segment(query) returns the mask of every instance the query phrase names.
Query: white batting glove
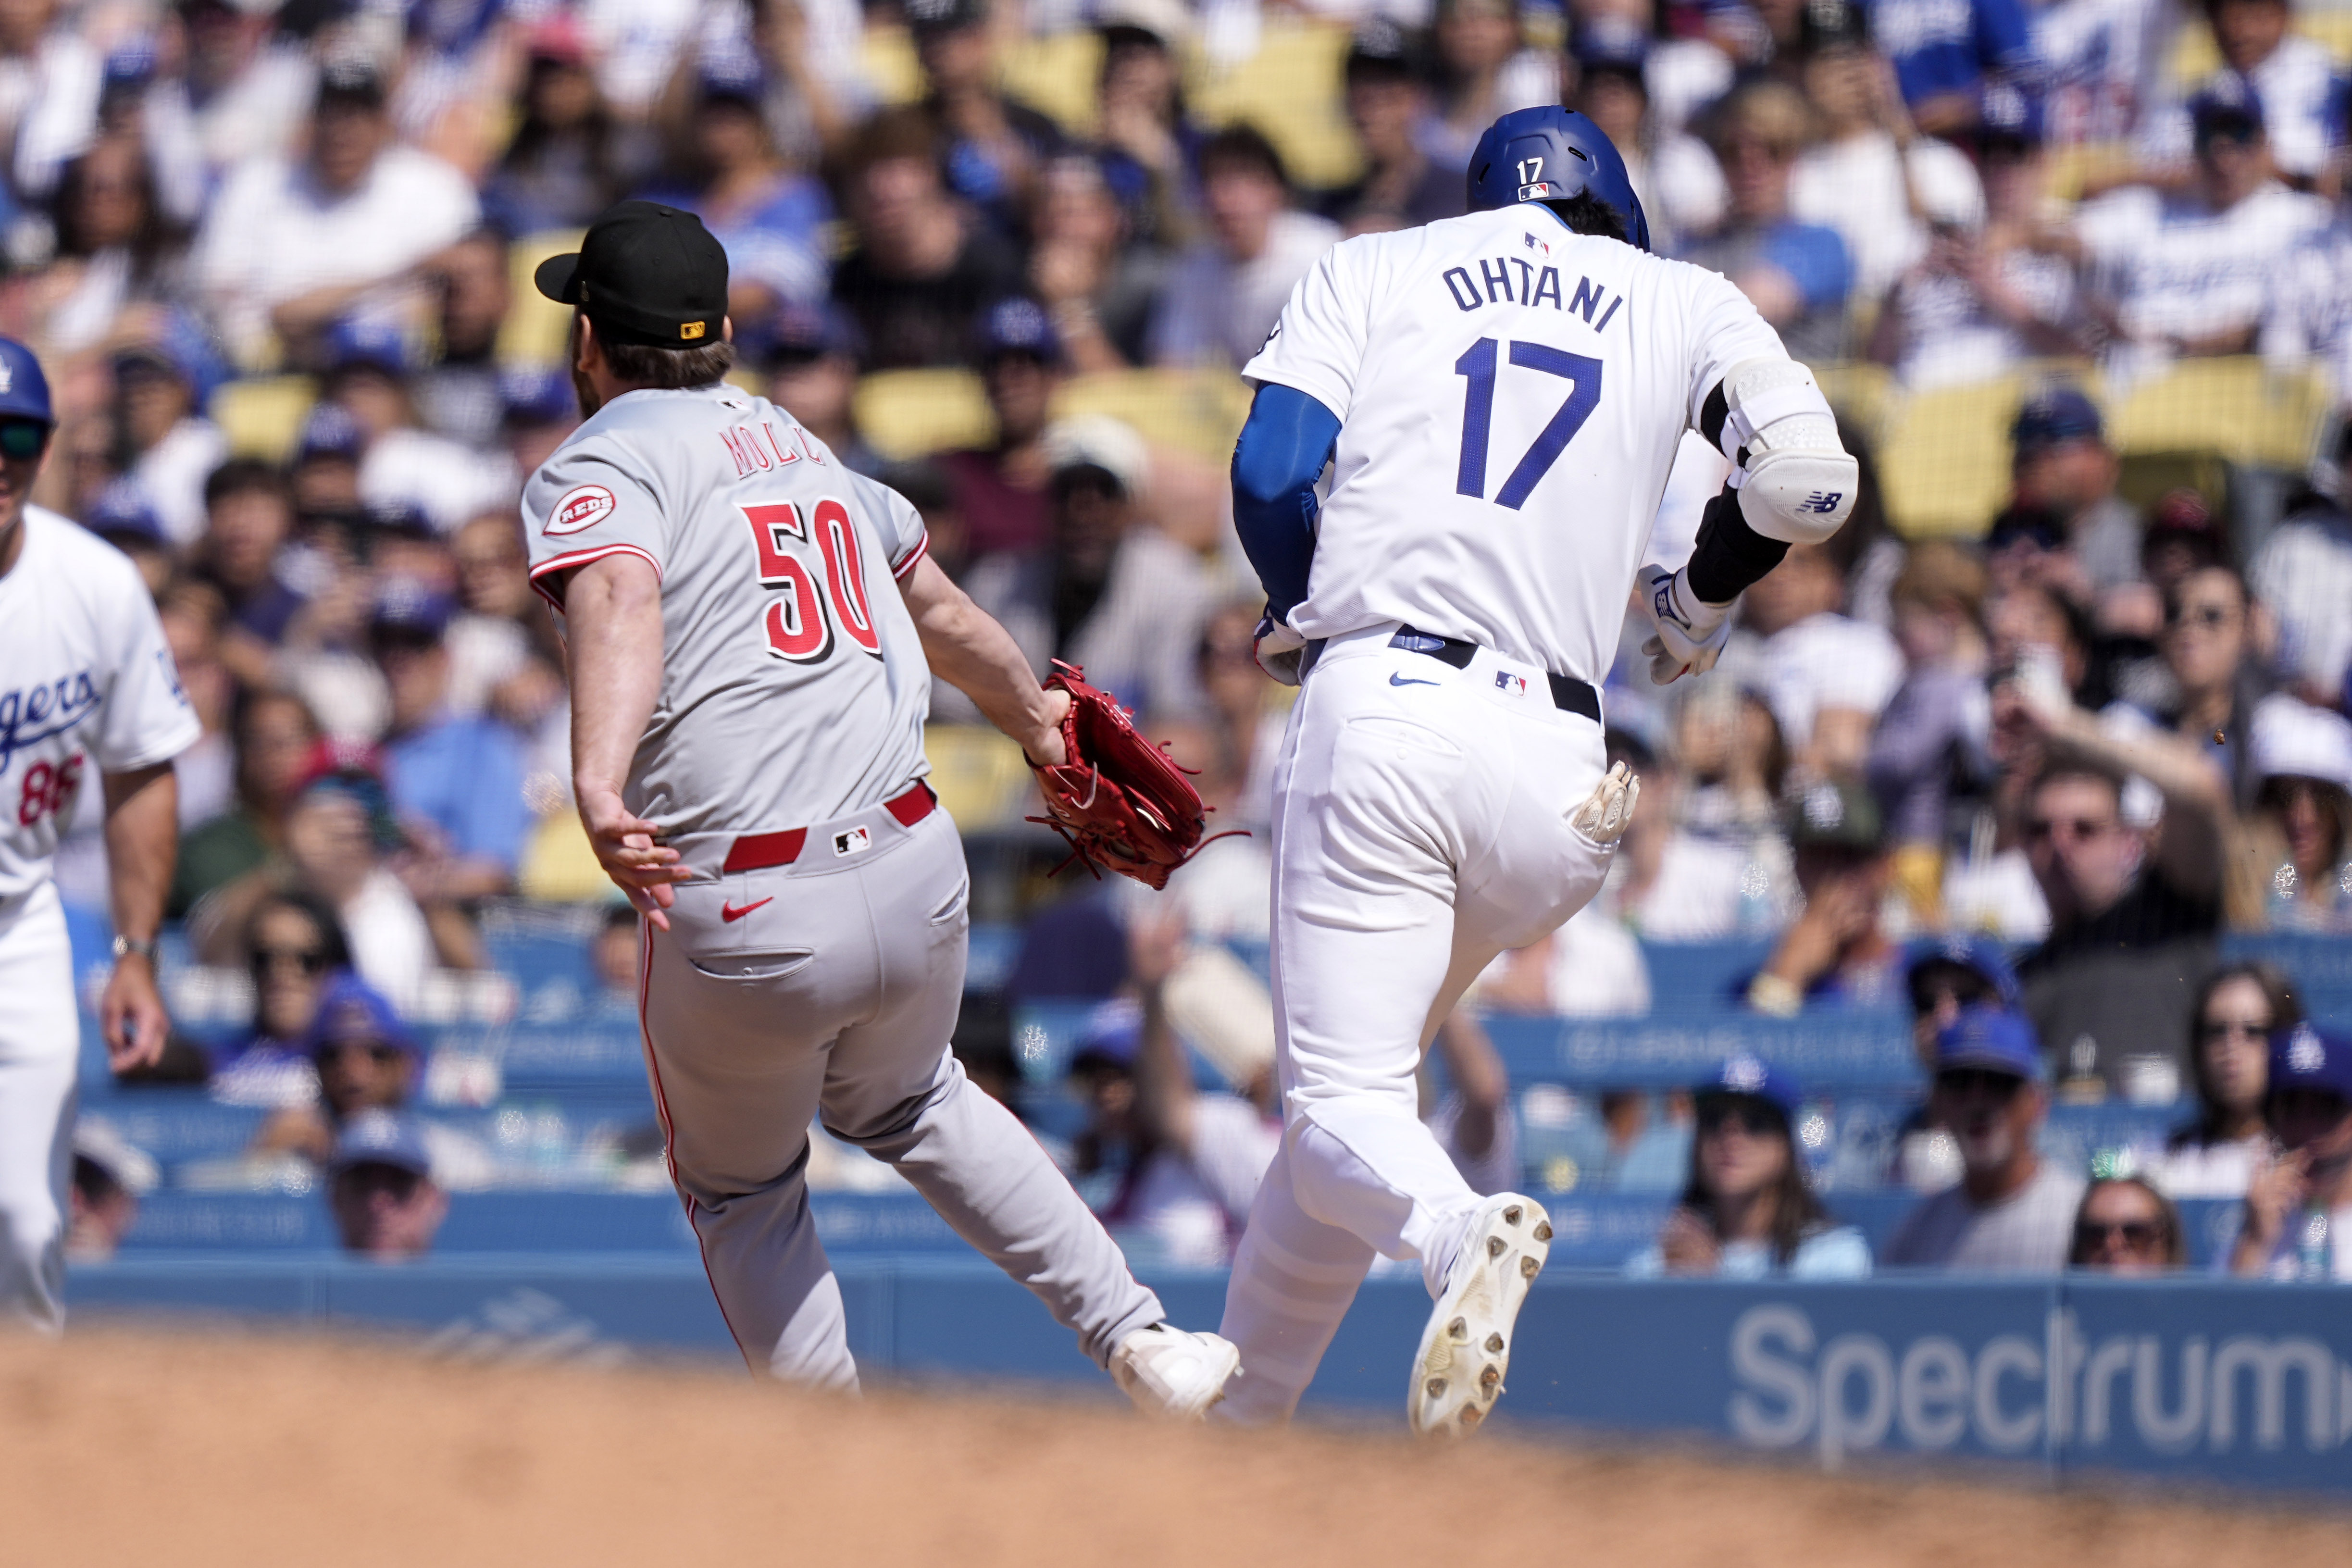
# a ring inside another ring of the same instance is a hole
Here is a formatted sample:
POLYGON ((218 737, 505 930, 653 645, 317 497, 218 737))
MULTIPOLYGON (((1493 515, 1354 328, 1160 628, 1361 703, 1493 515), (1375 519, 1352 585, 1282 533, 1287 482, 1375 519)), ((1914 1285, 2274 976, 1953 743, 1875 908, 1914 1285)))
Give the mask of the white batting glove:
POLYGON ((1301 662, 1307 638, 1286 624, 1276 622, 1269 612, 1263 616, 1255 634, 1253 651, 1255 662, 1267 676, 1281 684, 1297 688, 1302 680, 1301 662))
POLYGON ((1686 568, 1670 574, 1658 566, 1644 567, 1638 580, 1643 601, 1658 634, 1644 642, 1642 652, 1651 658, 1651 679, 1662 687, 1686 674, 1702 674, 1715 667, 1728 637, 1731 605, 1703 603, 1689 586, 1686 568))
POLYGON ((1570 817, 1570 825, 1592 842, 1604 846, 1615 844, 1627 829, 1638 801, 1640 787, 1639 776, 1631 773, 1625 762, 1617 762, 1570 817))

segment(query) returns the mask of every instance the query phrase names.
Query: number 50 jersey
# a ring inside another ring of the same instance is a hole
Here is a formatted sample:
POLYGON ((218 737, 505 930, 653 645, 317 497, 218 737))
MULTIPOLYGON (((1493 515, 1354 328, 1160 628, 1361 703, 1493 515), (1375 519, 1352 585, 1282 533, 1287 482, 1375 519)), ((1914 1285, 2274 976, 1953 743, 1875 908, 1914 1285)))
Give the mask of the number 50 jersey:
POLYGON ((1271 337, 1242 374, 1255 384, 1280 383, 1315 397, 1342 420, 1305 598, 1290 621, 1307 637, 1327 637, 1389 620, 1479 644, 1598 684, 1612 666, 1629 594, 1683 431, 1696 426, 1707 396, 1729 368, 1749 358, 1787 356, 1776 333, 1723 276, 1609 239, 1576 235, 1546 208, 1528 203, 1343 242, 1297 284, 1271 337))
POLYGON ((894 580, 913 570, 929 546, 920 519, 904 497, 848 469, 782 409, 731 385, 687 390, 637 390, 619 395, 582 426, 530 479, 521 502, 533 584, 561 611, 561 573, 618 552, 644 558, 660 576, 663 626, 663 683, 623 793, 626 805, 669 836, 780 830, 844 816, 880 803, 928 771, 921 744, 930 679, 917 632, 894 580))

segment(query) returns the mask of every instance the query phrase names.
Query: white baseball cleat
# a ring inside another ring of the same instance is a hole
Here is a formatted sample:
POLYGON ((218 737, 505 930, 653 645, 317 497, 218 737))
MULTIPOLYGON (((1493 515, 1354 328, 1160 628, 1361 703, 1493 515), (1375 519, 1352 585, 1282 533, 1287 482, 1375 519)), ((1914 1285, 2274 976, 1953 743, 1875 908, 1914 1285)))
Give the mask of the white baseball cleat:
POLYGON ((1408 1400, 1408 1423, 1417 1436, 1462 1436, 1476 1430, 1503 1392, 1515 1321, 1529 1287, 1547 1259, 1553 1229, 1542 1206, 1523 1195, 1503 1193, 1486 1199, 1473 1217, 1470 1230, 1422 1337, 1408 1400))
POLYGON ((1129 1334, 1114 1352, 1109 1369, 1117 1384, 1144 1414, 1183 1422, 1199 1422, 1224 1395, 1226 1384, 1239 1366, 1238 1348, 1215 1334, 1187 1332, 1162 1322, 1129 1334))

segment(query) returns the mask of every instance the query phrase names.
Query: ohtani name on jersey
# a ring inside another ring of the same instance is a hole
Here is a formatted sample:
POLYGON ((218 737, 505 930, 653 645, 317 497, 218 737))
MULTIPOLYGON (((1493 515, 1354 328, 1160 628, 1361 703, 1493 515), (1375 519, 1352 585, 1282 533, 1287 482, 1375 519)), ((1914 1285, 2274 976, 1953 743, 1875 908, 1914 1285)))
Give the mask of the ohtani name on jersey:
POLYGON ((1611 296, 1605 288, 1596 288, 1587 277, 1580 277, 1572 293, 1564 298, 1559 268, 1514 257, 1477 260, 1478 276, 1474 278, 1468 268, 1457 266, 1441 275, 1454 304, 1464 312, 1472 312, 1490 304, 1509 302, 1533 308, 1549 304, 1554 310, 1578 315, 1596 331, 1604 331, 1622 302, 1622 296, 1611 296))
POLYGON ((5 774, 17 752, 73 729, 98 709, 102 700, 91 670, 86 669, 50 682, 0 693, 0 774, 5 774))
POLYGON ((771 421, 762 419, 757 426, 740 426, 721 428, 719 434, 735 465, 737 479, 778 470, 806 457, 812 461, 822 462, 806 446, 803 432, 795 426, 781 437, 771 421))

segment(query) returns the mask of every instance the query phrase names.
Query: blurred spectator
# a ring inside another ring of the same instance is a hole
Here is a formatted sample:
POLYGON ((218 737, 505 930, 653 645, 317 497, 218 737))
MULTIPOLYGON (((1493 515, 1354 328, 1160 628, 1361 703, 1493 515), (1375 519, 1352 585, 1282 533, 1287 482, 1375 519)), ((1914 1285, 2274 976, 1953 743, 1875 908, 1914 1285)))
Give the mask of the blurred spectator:
POLYGON ((1419 225, 1460 215, 1465 209, 1465 184, 1462 169, 1432 160, 1421 144, 1420 133, 1432 113, 1432 100, 1425 75, 1426 44, 1383 16, 1360 23, 1343 63, 1343 107, 1367 166, 1358 181, 1326 195, 1318 204, 1322 213, 1351 235, 1419 225))
POLYGON ((227 0, 182 0, 176 8, 186 58, 182 74, 160 73, 143 95, 139 119, 157 166, 172 171, 173 210, 183 218, 192 217, 220 180, 247 160, 291 153, 298 147, 319 72, 303 28, 281 26, 272 11, 241 9, 227 0))
POLYGON ((84 1113, 75 1119, 71 1139, 72 1168, 65 1251, 70 1264, 100 1263, 111 1258, 136 1223, 140 1198, 159 1185, 160 1172, 152 1156, 129 1142, 109 1119, 84 1113))
MULTIPOLYGON (((152 595, 159 595, 173 575, 179 552, 142 491, 125 480, 109 486, 81 520, 83 527, 130 556, 152 595)), ((220 605, 225 617, 226 602, 211 584, 202 584, 220 605)))
MULTIPOLYGON (((1932 1082, 1939 1037, 1969 1007, 1987 1006, 2014 1011, 2021 1002, 2017 979, 2000 942, 1986 936, 1953 936, 1919 938, 1907 948, 1905 980, 1912 1016, 1915 1057, 1932 1082)), ((1894 1153, 1885 1174, 1889 1183, 1923 1194, 1943 1191, 1960 1179, 1961 1166, 1957 1142, 1933 1117, 1931 1105, 1921 1104, 1897 1131, 1894 1153)))
POLYGON ((2272 531, 2252 562, 2249 575, 2252 588, 2279 624, 2277 663, 2282 675, 2307 700, 2326 708, 2340 706, 2346 697, 2347 670, 2352 670, 2352 616, 2343 613, 2352 595, 2352 423, 2338 435, 2334 456, 2337 499, 2332 503, 2315 496, 2272 531))
POLYGON ((1703 941, 1734 935, 1760 936, 1779 929, 1796 897, 1789 849, 1781 831, 1780 798, 1788 770, 1788 756, 1769 708, 1759 695, 1718 680, 1695 683, 1676 707, 1668 772, 1643 770, 1645 804, 1621 846, 1619 860, 1632 868, 1617 896, 1624 920, 1652 941, 1703 941), (1653 829, 1664 833, 1649 865, 1653 829))
POLYGON ((1907 561, 1892 591, 1895 639, 1904 653, 1907 671, 1871 734, 1864 775, 1885 816, 1894 850, 1895 879, 1923 924, 1941 924, 1942 852, 1950 837, 1954 797, 1979 794, 1994 772, 1989 750, 1990 718, 1985 683, 1989 650, 1980 618, 1987 579, 1975 556, 1947 541, 1924 541, 1910 546, 1907 561))
POLYGON ((2039 62, 2032 38, 2028 7, 2017 0, 1969 0, 1967 5, 1938 4, 1937 0, 1877 0, 1869 12, 1874 31, 1890 61, 1904 102, 1921 129, 1933 135, 1958 135, 1975 124, 1986 86, 2009 81, 2038 89, 2039 62))
POLYGON ((324 400, 347 411, 359 426, 362 446, 357 479, 360 501, 371 508, 413 507, 422 511, 436 531, 446 534, 481 511, 510 502, 520 481, 500 454, 482 454, 421 427, 410 379, 415 364, 405 335, 387 325, 354 319, 337 323, 325 336, 326 375, 320 387, 324 400))
POLYGON ((328 1167, 330 1201, 342 1246, 349 1252, 384 1262, 409 1260, 428 1254, 447 1211, 447 1194, 433 1178, 420 1125, 413 1119, 378 1110, 355 1118, 336 1142, 328 1167))
POLYGON ((88 145, 95 130, 101 79, 101 58, 84 34, 78 14, 69 15, 58 0, 21 0, 0 10, 0 59, 13 86, 0 108, 0 135, 13 150, 7 167, 9 190, 18 200, 39 200, 52 192, 63 162, 88 145))
MULTIPOLYGON (((1805 7, 1804 91, 1817 116, 1820 141, 1799 158, 1791 174, 1790 205, 1796 217, 1837 229, 1854 262, 1854 292, 1875 300, 1927 253, 1932 234, 1965 234, 1979 229, 1985 217, 1983 195, 1975 170, 1962 153, 1947 142, 1917 135, 1884 58, 1873 49, 1866 13, 1854 0, 1821 0, 1805 7)), ((1909 0, 1878 0, 1881 16, 1904 10, 1909 0)), ((1995 0, 2013 10, 2015 0, 1995 0)), ((1972 89, 1967 112, 1975 113, 1972 89)))
MULTIPOLYGON (((423 1055, 420 1046, 383 995, 346 971, 330 979, 317 1003, 315 1022, 301 1044, 315 1068, 319 1092, 315 1102, 285 1106, 274 1112, 257 1133, 250 1152, 257 1154, 289 1152, 336 1171, 347 1142, 370 1117, 404 1114, 422 1086, 423 1055)), ((456 1191, 487 1184, 492 1169, 488 1151, 468 1137, 436 1124, 410 1121, 409 1127, 438 1184, 456 1191)))
POLYGON ((1172 269, 1150 338, 1150 355, 1157 363, 1237 368, 1255 353, 1271 331, 1295 284, 1341 236, 1337 226, 1325 219, 1290 209, 1290 184, 1279 155, 1264 135, 1245 124, 1221 131, 1203 144, 1197 158, 1209 236, 1182 252, 1172 269))
POLYGON ((1083 665, 1089 679, 1139 712, 1187 715, 1200 705, 1193 668, 1200 633, 1214 602, 1214 589, 1198 560, 1136 514, 1149 476, 1149 450, 1130 427, 1105 416, 1088 416, 1052 425, 1043 436, 1051 522, 1051 547, 982 558, 968 570, 964 586, 980 605, 1005 626, 1041 676, 1055 658, 1083 665))
POLYGON ((453 718, 470 719, 499 710, 499 690, 524 671, 533 654, 528 622, 536 616, 536 599, 530 587, 520 531, 513 514, 501 511, 480 515, 459 530, 452 542, 457 582, 457 605, 445 629, 443 643, 449 667, 444 709, 453 718))
POLYGON ((404 879, 425 903, 474 900, 510 889, 531 820, 522 797, 523 759, 511 732, 491 719, 458 716, 448 710, 452 658, 445 641, 452 605, 444 595, 413 580, 394 578, 380 587, 371 626, 371 651, 385 676, 391 697, 391 725, 384 741, 383 762, 392 804, 403 819, 411 846, 421 853, 404 879))
POLYGON ((2242 89, 2202 93, 2189 105, 2195 157, 2193 178, 2178 194, 2133 186, 2084 204, 2075 231, 2090 271, 2092 304, 2114 339, 2111 364, 2126 373, 2146 373, 2171 357, 2241 353, 2253 347, 2276 260, 2323 228, 2327 216, 2324 203, 2284 187, 2273 176, 2263 105, 2242 89))
POLYGON ((2142 1176, 2095 1179, 2085 1188, 2074 1222, 2067 1266, 2127 1277, 2156 1276, 2185 1268, 2189 1260, 2185 1233, 2177 1206, 2159 1188, 2142 1176))
POLYGON ((879 473, 884 461, 867 446, 852 423, 852 403, 857 378, 856 329, 844 311, 833 306, 787 305, 770 325, 767 360, 768 397, 787 412, 845 466, 859 473, 879 473))
POLYGON ((1865 1278, 1871 1271, 1870 1249, 1858 1229, 1834 1222, 1813 1194, 1790 1130, 1801 1101, 1796 1083, 1751 1055, 1727 1059, 1713 1078, 1694 1090, 1696 1127, 1687 1180, 1658 1241, 1629 1260, 1625 1272, 1635 1277, 1678 1276, 1753 1279, 1769 1277, 1811 1279, 1865 1278))
POLYGON ((866 345, 865 367, 881 370, 961 363, 968 353, 978 314, 991 303, 1021 290, 1020 259, 1009 242, 984 225, 970 221, 941 182, 932 131, 921 115, 897 111, 877 118, 861 136, 843 179, 855 244, 834 271, 832 295, 855 318, 866 345))
POLYGON ((2289 696, 2265 698, 2253 710, 2249 754, 2257 794, 2246 826, 2252 859, 2248 868, 2261 882, 2262 905, 2256 919, 2270 928, 2352 934, 2352 726, 2341 715, 2306 706, 2289 696))
POLYGON ((2330 49, 2319 40, 2291 32, 2291 0, 2202 0, 2200 7, 2221 58, 2221 68, 2201 82, 2190 84, 2188 103, 2170 103, 2148 117, 2137 153, 2159 174, 2183 175, 2202 127, 2196 124, 2198 100, 2208 95, 2232 95, 2259 106, 2277 172, 2305 190, 2324 174, 2331 153, 2345 142, 2346 85, 2342 70, 2330 49))
POLYGON ((2264 1114, 2271 1039, 2304 1021, 2285 974, 2267 963, 2252 962, 2227 964, 2208 976, 2198 990, 2193 1008, 2193 1079, 2199 1109, 2198 1118, 2171 1135, 2155 1172, 2166 1191, 2181 1197, 2242 1197, 2271 1151, 2264 1114))
POLYGON ((541 465, 581 422, 575 393, 566 374, 545 367, 523 366, 502 370, 499 384, 501 405, 499 437, 512 465, 510 472, 526 479, 541 465))
POLYGON ((761 106, 761 83, 752 60, 731 58, 704 64, 677 161, 684 184, 666 184, 645 194, 648 198, 697 214, 725 250, 729 260, 728 303, 739 340, 751 340, 784 301, 821 302, 827 280, 819 233, 832 218, 831 201, 819 183, 793 166, 777 149, 761 106))
POLYGON ((1643 1016, 1652 1009, 1652 989, 1641 946, 1625 925, 1601 908, 1596 899, 1555 931, 1523 948, 1499 954, 1477 984, 1479 1005, 1498 1011, 1564 1016, 1643 1016))
POLYGON ((431 275, 436 292, 438 358, 413 377, 410 389, 420 424, 431 433, 482 452, 496 448, 503 410, 498 354, 499 335, 513 304, 507 240, 500 232, 482 227, 443 250, 431 275))
POLYGON ((330 974, 347 970, 352 962, 347 941, 334 912, 315 898, 300 891, 280 890, 264 894, 247 919, 241 944, 255 998, 250 1027, 215 1048, 208 1091, 217 1102, 277 1109, 307 1106, 318 1099, 318 1077, 307 1045, 330 974))
POLYGON ((1445 1094, 1423 1118, 1472 1190, 1483 1195, 1516 1190, 1522 1183, 1517 1116, 1512 1105, 1508 1071, 1483 1026, 1468 1009, 1456 1007, 1439 1026, 1425 1062, 1443 1063, 1447 1087, 1445 1094))
POLYGON ((1029 278, 1039 300, 1047 307, 1072 368, 1082 373, 1114 371, 1144 362, 1151 320, 1166 280, 1171 259, 1160 246, 1139 237, 1097 159, 1072 153, 1054 159, 1040 174, 1033 222, 1035 240, 1029 278))
POLYGON ((1883 1251, 1885 1265, 1984 1272, 2053 1272, 2063 1267, 2084 1183, 2041 1160, 2035 1145, 2049 1103, 2042 1083, 2042 1058, 2030 1025, 2013 1012, 1982 1005, 1967 1009, 1939 1035, 1929 1113, 1958 1142, 1963 1173, 1958 1184, 1926 1199, 1903 1220, 1883 1251))
POLYGON ((1903 952, 1882 930, 1881 910, 1888 887, 1890 868, 1880 813, 1869 793, 1853 783, 1822 782, 1808 786, 1789 816, 1796 880, 1805 898, 1802 911, 1743 991, 1748 1006, 1774 1016, 1791 1016, 1809 1005, 1886 1005, 1897 998, 1903 952))
POLYGON ((100 141, 65 166, 56 197, 57 259, 26 280, 31 334, 50 356, 69 356, 111 340, 127 311, 180 302, 185 292, 186 236, 162 208, 152 174, 135 143, 122 138, 100 141))
POLYGON ((1196 671, 1213 735, 1221 752, 1221 772, 1233 782, 1234 797, 1220 825, 1247 827, 1258 837, 1268 837, 1272 818, 1273 778, 1287 721, 1287 710, 1255 663, 1253 642, 1264 599, 1255 595, 1228 602, 1210 617, 1202 631, 1196 671))
POLYGON ((111 359, 120 463, 130 484, 148 501, 172 543, 184 548, 194 542, 206 528, 205 486, 212 473, 228 455, 226 437, 199 411, 195 371, 185 360, 161 345, 141 345, 118 352, 111 359))
POLYGON ((639 918, 635 909, 624 902, 606 905, 591 944, 591 965, 607 996, 625 1001, 634 1009, 637 1002, 641 982, 639 968, 639 918))
POLYGON ((175 760, 179 820, 186 831, 232 808, 235 796, 236 752, 226 730, 238 687, 220 657, 220 640, 226 613, 225 598, 212 584, 181 574, 157 586, 157 613, 185 696, 203 727, 201 739, 175 760))
POLYGON ((639 183, 646 149, 621 123, 601 93, 576 21, 560 13, 537 26, 530 34, 514 134, 484 186, 481 202, 491 221, 516 237, 583 227, 639 183))
POLYGON ((2137 0, 2058 0, 2032 9, 2032 33, 2041 68, 2038 82, 2029 83, 2043 98, 2052 142, 2063 146, 2127 142, 2163 99, 2181 16, 2179 6, 2137 0))
POLYGON ((2249 742, 2253 711, 2260 691, 2258 672, 2251 657, 2253 605, 2242 579, 2232 566, 2215 564, 2199 567, 2166 587, 2160 651, 2170 689, 2161 703, 2111 711, 2116 720, 2129 716, 2159 724, 2202 757, 2219 775, 2233 802, 2242 809, 2251 806, 2259 783, 2249 742))
POLYGON ((1064 146, 1062 132, 1045 115, 1012 100, 1001 90, 990 0, 905 0, 902 5, 927 88, 921 110, 936 138, 949 191, 982 215, 991 226, 1008 238, 1023 234, 1030 184, 1038 167, 1064 146))
POLYGON ((2256 1172, 2248 1189, 2238 1237, 2227 1255, 2229 1270, 2239 1275, 2304 1280, 2352 1280, 2352 1039, 2304 1023, 2272 1037, 2264 1116, 2279 1148, 2274 1158, 2256 1172))
POLYGON ((1838 360, 1845 348, 1847 299, 1854 285, 1853 259, 1837 231, 1794 218, 1790 209, 1792 165, 1811 137, 1811 110, 1797 90, 1780 82, 1761 79, 1735 89, 1709 116, 1708 138, 1727 182, 1728 216, 1718 231, 1685 243, 1683 258, 1727 275, 1779 331, 1791 356, 1811 363, 1838 360))
POLYGON ((1846 578, 1832 544, 1790 547, 1780 564, 1742 595, 1741 624, 1763 639, 1759 676, 1790 760, 1801 772, 1817 776, 1856 777, 1865 763, 1873 727, 1903 680, 1903 652, 1885 629, 1845 615, 1846 578))
POLYGON ((1706 144, 1653 113, 1648 73, 1649 41, 1642 26, 1625 16, 1603 13, 1582 20, 1570 43, 1575 77, 1569 105, 1588 116, 1620 151, 1650 227, 1654 247, 1664 255, 1678 251, 1685 237, 1710 232, 1722 221, 1728 198, 1722 172, 1706 144))
POLYGON ((1985 207, 1982 224, 1930 222, 1922 258, 1897 281, 1873 331, 1869 357, 1893 367, 1898 379, 1916 391, 1992 378, 2030 357, 2081 354, 2074 268, 2050 235, 2048 179, 2041 106, 2033 96, 2006 84, 1988 89, 1975 142, 1985 207))
POLYGON ((1424 148, 1434 161, 1454 171, 1465 171, 1478 139, 1497 117, 1519 109, 1560 101, 1558 57, 1527 46, 1515 0, 1437 0, 1432 36, 1436 70, 1436 111, 1422 131, 1424 148))
POLYGON ((1094 23, 1104 47, 1097 97, 1100 167, 1136 240, 1157 248, 1181 240, 1191 222, 1193 196, 1191 163, 1205 135, 1185 112, 1180 49, 1192 29, 1186 8, 1175 0, 1110 0, 1093 8, 1094 23))
POLYGON ((337 402, 322 401, 313 405, 302 426, 285 478, 290 489, 295 511, 299 521, 310 524, 323 521, 347 525, 357 521, 362 510, 359 490, 360 464, 366 450, 368 433, 351 412, 337 402))
POLYGON ((259 868, 283 848, 287 811, 303 779, 311 752, 321 738, 314 718, 299 699, 285 692, 247 689, 241 693, 232 711, 230 728, 236 759, 236 808, 196 827, 182 837, 167 908, 171 918, 184 918, 208 894, 259 868))
POLYGON ((976 346, 979 366, 996 427, 996 440, 990 448, 946 453, 936 459, 954 489, 953 505, 965 524, 970 555, 975 559, 1001 552, 1030 552, 1046 544, 1048 533, 1047 467, 1045 441, 1052 399, 1058 385, 1059 342, 1043 309, 1034 300, 1015 296, 994 303, 982 316, 976 346))
POLYGON ((394 141, 381 79, 367 67, 338 63, 322 70, 312 116, 309 152, 299 164, 269 152, 258 153, 229 174, 199 234, 192 267, 236 357, 250 363, 260 358, 270 335, 299 342, 360 305, 378 303, 399 282, 477 223, 475 192, 458 170, 394 141))
POLYGON ((2118 595, 2141 582, 2141 526, 2136 511, 2116 493, 2121 459, 2105 439, 2100 410, 2080 388, 2061 383, 2038 392, 2024 403, 2011 426, 2013 490, 2010 507, 1994 523, 1991 545, 1996 583, 2006 588, 2026 581, 2061 592, 2086 611, 2115 601, 2118 595))
POLYGON ((2268 282, 2264 314, 2258 341, 2259 353, 2276 369, 2315 371, 2336 403, 2352 401, 2352 181, 2338 180, 2332 221, 2277 258, 2268 282))

